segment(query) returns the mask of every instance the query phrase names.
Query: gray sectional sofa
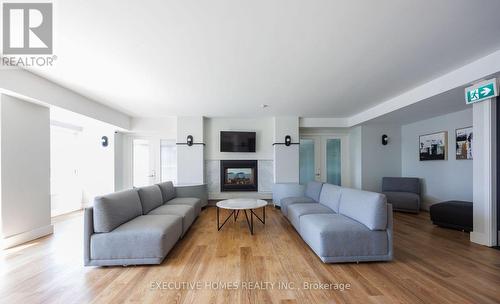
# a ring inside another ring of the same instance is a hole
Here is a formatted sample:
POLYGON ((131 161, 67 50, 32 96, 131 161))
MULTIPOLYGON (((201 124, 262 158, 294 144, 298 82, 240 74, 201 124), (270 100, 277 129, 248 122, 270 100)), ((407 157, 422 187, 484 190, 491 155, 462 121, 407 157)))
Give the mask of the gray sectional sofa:
POLYGON ((184 235, 207 203, 206 196, 199 186, 184 186, 180 188, 174 187, 171 181, 155 185, 131 189, 113 193, 95 198, 93 207, 84 209, 84 266, 91 266, 134 265, 141 264, 160 264, 179 239, 184 235))
POLYGON ((286 197, 286 188, 290 188, 291 193, 297 194, 297 189, 301 189, 295 184, 282 184, 279 188, 281 198, 279 202, 283 214, 290 222, 303 239, 324 263, 379 261, 390 261, 393 257, 393 229, 392 206, 386 202, 385 195, 377 193, 353 189, 310 181, 299 196, 286 197))

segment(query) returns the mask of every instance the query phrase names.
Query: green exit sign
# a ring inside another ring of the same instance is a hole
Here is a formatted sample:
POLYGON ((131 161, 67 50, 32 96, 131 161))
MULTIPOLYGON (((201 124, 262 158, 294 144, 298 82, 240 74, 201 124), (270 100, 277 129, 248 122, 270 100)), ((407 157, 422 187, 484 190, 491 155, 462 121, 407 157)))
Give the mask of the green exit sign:
POLYGON ((498 95, 497 84, 496 79, 491 79, 486 81, 467 88, 465 90, 465 96, 466 104, 470 104, 474 103, 495 97, 498 95))

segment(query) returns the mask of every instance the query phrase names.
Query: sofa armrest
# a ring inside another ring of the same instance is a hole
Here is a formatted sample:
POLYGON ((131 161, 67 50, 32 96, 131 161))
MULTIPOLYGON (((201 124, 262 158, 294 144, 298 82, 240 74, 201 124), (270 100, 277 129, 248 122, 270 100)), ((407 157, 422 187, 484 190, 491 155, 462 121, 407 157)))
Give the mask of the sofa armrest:
POLYGON ((392 261, 393 257, 393 209, 392 204, 387 204, 387 213, 388 211, 387 218, 387 226, 388 246, 388 255, 392 261))
POLYGON ((93 212, 93 208, 91 207, 89 208, 85 208, 84 211, 84 242, 83 246, 84 254, 84 265, 87 266, 90 264, 90 249, 91 237, 94 233, 93 212))
POLYGON ((280 203, 281 199, 289 197, 301 197, 305 196, 305 185, 303 185, 296 183, 275 183, 277 184, 273 184, 273 188, 272 193, 274 205, 281 206, 280 203))
POLYGON ((201 184, 199 185, 198 185, 175 186, 176 194, 177 197, 192 197, 199 198, 201 202, 202 207, 205 207, 208 203, 208 194, 207 185, 205 184, 201 184))

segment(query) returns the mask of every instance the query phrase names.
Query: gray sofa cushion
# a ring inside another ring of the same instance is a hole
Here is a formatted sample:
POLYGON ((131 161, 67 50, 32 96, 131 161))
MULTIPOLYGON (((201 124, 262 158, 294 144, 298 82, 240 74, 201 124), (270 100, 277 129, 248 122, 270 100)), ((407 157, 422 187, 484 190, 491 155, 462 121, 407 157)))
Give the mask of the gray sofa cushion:
POLYGON ((171 181, 167 181, 169 182, 165 182, 157 184, 160 189, 162 194, 163 202, 166 202, 176 197, 176 189, 171 181))
POLYGON ((328 207, 337 213, 339 212, 339 207, 341 194, 341 190, 342 188, 338 186, 330 184, 324 184, 322 188, 321 193, 319 199, 319 203, 320 203, 328 207))
POLYGON ((385 230, 387 226, 387 204, 385 195, 378 193, 359 190, 348 188, 342 188, 342 193, 340 202, 339 213, 347 216, 363 224, 371 230, 385 230))
POLYGON ((180 237, 182 232, 182 222, 181 217, 172 215, 142 215, 120 226, 111 232, 93 234, 91 238, 91 258, 99 260, 124 259, 164 258, 180 237))
POLYGON ((143 187, 137 189, 142 204, 142 208, 143 214, 148 214, 152 210, 162 205, 163 203, 163 199, 161 191, 158 185, 149 186, 143 187))
POLYGON ((286 198, 281 199, 280 204, 281 210, 283 215, 287 216, 288 212, 288 207, 294 204, 313 203, 318 203, 312 199, 308 197, 288 197, 286 198))
POLYGON ((182 226, 183 228, 182 233, 183 236, 187 231, 196 218, 194 206, 186 205, 175 205, 165 204, 149 212, 149 215, 158 215, 165 214, 176 215, 182 217, 182 226))
POLYGON ((323 259, 326 257, 352 257, 354 261, 358 257, 363 257, 381 255, 387 255, 389 250, 388 241, 388 236, 386 231, 373 231, 369 229, 362 224, 345 216, 337 214, 311 214, 300 217, 300 233, 302 237, 315 253, 323 259))
POLYGON ((318 203, 311 204, 308 203, 304 204, 294 204, 288 207, 288 218, 296 230, 300 232, 301 227, 300 226, 300 217, 304 215, 310 214, 329 213, 335 213, 331 209, 318 203))
POLYGON ((142 215, 142 208, 139 196, 135 189, 130 189, 102 196, 95 197, 93 211, 94 231, 97 233, 109 232, 124 223, 142 215))
POLYGON ((313 181, 307 183, 305 191, 305 196, 310 198, 318 202, 320 194, 323 184, 324 183, 313 181))
POLYGON ((417 194, 420 194, 420 182, 418 178, 400 177, 384 177, 382 181, 382 192, 409 192, 417 194))
POLYGON ((201 213, 201 201, 199 198, 183 197, 177 197, 169 201, 165 204, 174 205, 188 205, 194 207, 195 213, 196 217, 197 216, 201 213))
POLYGON ((420 197, 418 194, 407 192, 385 192, 382 194, 386 194, 387 202, 393 205, 394 210, 418 212, 420 208, 420 197))

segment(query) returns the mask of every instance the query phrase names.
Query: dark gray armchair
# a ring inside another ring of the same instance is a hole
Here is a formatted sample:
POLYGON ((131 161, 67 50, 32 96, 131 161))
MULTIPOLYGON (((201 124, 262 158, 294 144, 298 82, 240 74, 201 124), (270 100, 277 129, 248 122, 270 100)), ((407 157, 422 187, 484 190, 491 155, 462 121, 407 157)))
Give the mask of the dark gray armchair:
POLYGON ((397 177, 384 177, 382 183, 382 193, 386 195, 388 203, 392 204, 394 210, 399 211, 407 212, 418 213, 420 209, 420 197, 421 191, 419 178, 397 177))

